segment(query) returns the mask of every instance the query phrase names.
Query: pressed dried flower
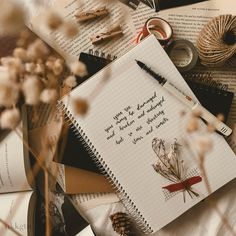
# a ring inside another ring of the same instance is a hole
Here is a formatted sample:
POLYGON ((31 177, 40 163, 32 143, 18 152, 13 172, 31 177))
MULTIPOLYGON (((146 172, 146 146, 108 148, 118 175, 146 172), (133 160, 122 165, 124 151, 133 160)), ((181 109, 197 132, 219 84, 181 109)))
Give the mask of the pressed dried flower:
POLYGON ((73 106, 74 112, 78 115, 85 115, 87 113, 89 106, 88 102, 84 99, 78 98, 74 100, 73 101, 73 106))
POLYGON ((62 25, 63 21, 62 19, 57 13, 53 12, 48 12, 46 15, 46 23, 48 27, 52 30, 56 30, 57 29, 62 25))
POLYGON ((17 85, 15 83, 8 80, 0 79, 0 106, 9 107, 13 106, 17 103, 19 95, 19 89, 17 85))
POLYGON ((19 124, 20 120, 20 113, 18 109, 16 108, 12 109, 8 109, 3 111, 0 118, 0 125, 2 129, 13 129, 19 124))
POLYGON ((20 47, 16 48, 15 48, 13 52, 13 56, 16 58, 18 58, 25 62, 26 61, 28 60, 27 53, 27 52, 24 48, 20 47))
POLYGON ((69 66, 72 73, 78 76, 83 77, 87 75, 87 69, 85 64, 79 61, 74 61, 76 62, 72 62, 69 66))
POLYGON ((45 103, 50 103, 48 104, 55 103, 57 101, 58 97, 58 93, 56 89, 44 89, 41 94, 40 96, 40 100, 45 103))
POLYGON ((64 34, 67 38, 72 38, 74 37, 79 33, 78 26, 74 24, 71 22, 64 22, 62 26, 62 30, 64 34))
POLYGON ((37 76, 27 76, 23 83, 22 88, 22 89, 25 99, 26 104, 30 105, 34 105, 38 104, 40 100, 40 96, 42 89, 42 84, 40 80, 37 76))
POLYGON ((1 6, 0 23, 0 34, 3 35, 10 34, 14 34, 20 31, 24 26, 24 15, 25 15, 22 9, 17 5, 9 2, 10 1, 5 1, 1 0, 0 2, 1 6))
POLYGON ((194 116, 190 118, 187 124, 186 130, 188 131, 186 132, 193 132, 198 130, 199 128, 199 118, 195 116, 194 116))
POLYGON ((30 60, 38 60, 40 58, 45 59, 49 55, 50 51, 46 44, 41 40, 40 39, 36 39, 35 41, 28 46, 27 51, 27 55, 30 60))
POLYGON ((77 84, 76 77, 74 76, 68 76, 64 81, 64 85, 69 86, 67 87, 73 88, 77 86, 77 84))

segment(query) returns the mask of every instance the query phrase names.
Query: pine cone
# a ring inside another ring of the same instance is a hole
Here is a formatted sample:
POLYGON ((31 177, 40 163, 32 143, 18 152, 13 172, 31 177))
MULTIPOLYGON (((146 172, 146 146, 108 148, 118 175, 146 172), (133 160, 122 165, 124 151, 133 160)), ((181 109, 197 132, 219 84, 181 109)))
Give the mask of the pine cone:
POLYGON ((132 224, 127 214, 122 212, 118 212, 110 216, 110 220, 112 221, 112 225, 115 232, 122 236, 129 236, 133 235, 132 224))

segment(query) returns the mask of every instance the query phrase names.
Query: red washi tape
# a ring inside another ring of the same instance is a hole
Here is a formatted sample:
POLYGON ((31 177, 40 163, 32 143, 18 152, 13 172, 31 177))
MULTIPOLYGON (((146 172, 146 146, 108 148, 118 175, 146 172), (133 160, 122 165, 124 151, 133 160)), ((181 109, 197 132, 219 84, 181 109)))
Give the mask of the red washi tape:
POLYGON ((154 34, 162 46, 164 46, 168 44, 171 39, 173 34, 173 30, 171 26, 168 22, 161 18, 157 17, 152 17, 147 20, 142 30, 138 35, 136 42, 139 43, 140 41, 146 37, 151 34, 154 34))

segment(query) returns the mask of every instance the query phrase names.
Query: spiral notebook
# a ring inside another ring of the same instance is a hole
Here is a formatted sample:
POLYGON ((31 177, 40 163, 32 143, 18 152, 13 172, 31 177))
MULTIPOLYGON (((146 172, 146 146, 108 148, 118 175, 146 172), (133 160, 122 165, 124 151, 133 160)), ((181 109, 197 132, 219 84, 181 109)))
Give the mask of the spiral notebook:
MULTIPOLYGON (((185 146, 182 141, 186 134, 181 123, 186 122, 187 116, 179 118, 181 113, 186 107, 158 85, 156 81, 151 78, 136 65, 135 59, 141 60, 172 82, 184 92, 196 99, 194 95, 167 55, 154 36, 149 36, 125 55, 111 63, 95 75, 76 88, 59 102, 59 106, 64 112, 68 119, 76 129, 93 153, 95 161, 106 174, 115 187, 127 210, 140 228, 145 233, 151 233, 160 229, 209 195, 205 187, 204 180, 193 157, 196 153, 185 146), (74 113, 72 100, 78 97, 87 98, 108 73, 109 70, 110 78, 106 84, 90 105, 88 113, 84 116, 80 116, 74 113), (176 171, 180 174, 178 181, 165 168, 166 164, 173 166, 182 166, 176 171), (164 158, 172 158, 171 161, 165 162, 164 158), (170 176, 164 176, 164 169, 170 176)), ((211 137, 214 147, 205 158, 205 167, 210 187, 213 192, 231 180, 236 176, 235 168, 236 160, 235 155, 221 135, 212 132, 211 137)))

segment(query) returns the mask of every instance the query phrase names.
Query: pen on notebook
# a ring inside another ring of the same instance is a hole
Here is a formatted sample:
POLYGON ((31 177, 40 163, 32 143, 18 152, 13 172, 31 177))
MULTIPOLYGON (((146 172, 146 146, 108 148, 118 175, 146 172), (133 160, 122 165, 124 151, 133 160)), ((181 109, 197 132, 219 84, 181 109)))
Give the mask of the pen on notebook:
POLYGON ((221 133, 226 136, 229 136, 232 132, 232 131, 227 125, 220 121, 211 113, 206 109, 199 103, 194 101, 191 97, 185 94, 174 85, 163 77, 156 73, 150 68, 142 62, 137 60, 136 61, 137 63, 140 68, 144 70, 160 83, 160 85, 164 88, 171 94, 186 105, 192 110, 199 110, 200 112, 200 117, 207 122, 214 125, 217 131, 221 133))

